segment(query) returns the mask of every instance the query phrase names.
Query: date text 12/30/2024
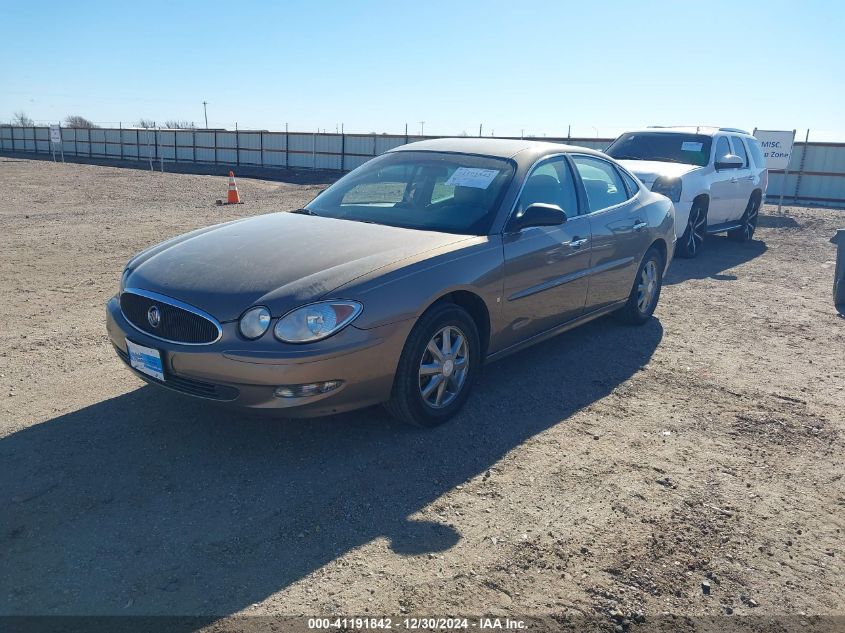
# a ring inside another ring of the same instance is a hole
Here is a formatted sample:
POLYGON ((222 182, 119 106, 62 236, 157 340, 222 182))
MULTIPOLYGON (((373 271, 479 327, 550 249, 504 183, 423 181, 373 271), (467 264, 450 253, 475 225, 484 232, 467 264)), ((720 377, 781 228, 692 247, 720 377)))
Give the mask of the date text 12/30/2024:
POLYGON ((448 617, 441 618, 433 617, 414 618, 410 617, 396 619, 388 617, 339 617, 335 618, 308 618, 308 628, 314 630, 390 630, 394 629, 415 630, 467 630, 471 629, 486 630, 527 630, 527 625, 523 620, 507 618, 491 617, 470 618, 448 617))

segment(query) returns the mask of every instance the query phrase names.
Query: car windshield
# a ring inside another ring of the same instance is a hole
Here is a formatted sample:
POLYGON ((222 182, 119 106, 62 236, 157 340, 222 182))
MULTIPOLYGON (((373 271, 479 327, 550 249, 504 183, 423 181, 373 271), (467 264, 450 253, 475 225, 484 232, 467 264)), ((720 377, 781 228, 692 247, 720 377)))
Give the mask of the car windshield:
POLYGON ((709 162, 711 143, 711 137, 705 135, 684 133, 652 132, 623 133, 606 151, 608 155, 618 160, 646 160, 679 163, 701 166, 706 166, 709 162))
POLYGON ((503 159, 465 154, 415 151, 388 152, 368 162, 325 190, 300 212, 320 216, 423 230, 472 235, 487 235, 499 201, 514 172, 513 162, 503 159))

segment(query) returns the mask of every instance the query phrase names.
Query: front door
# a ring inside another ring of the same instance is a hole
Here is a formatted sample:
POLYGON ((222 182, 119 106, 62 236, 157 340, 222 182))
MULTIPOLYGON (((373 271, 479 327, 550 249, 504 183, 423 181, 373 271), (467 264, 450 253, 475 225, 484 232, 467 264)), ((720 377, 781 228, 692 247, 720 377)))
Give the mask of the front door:
POLYGON ((567 160, 564 156, 556 156, 539 163, 527 177, 517 204, 516 212, 534 203, 545 203, 559 205, 567 215, 567 221, 560 226, 542 227, 530 227, 516 233, 505 233, 503 240, 505 271, 503 310, 506 325, 501 334, 496 346, 502 349, 576 318, 583 313, 588 287, 587 275, 590 265, 591 239, 589 219, 579 211, 573 176, 567 160))
POLYGON ((741 218, 745 212, 749 200, 755 186, 753 173, 745 146, 741 138, 737 136, 732 136, 731 141, 733 148, 733 153, 738 156, 743 160, 743 165, 735 172, 735 204, 731 214, 726 220, 737 220, 741 218))
POLYGON ((732 153, 726 136, 721 136, 716 139, 713 162, 714 171, 711 177, 710 200, 708 211, 708 225, 711 226, 725 222, 732 218, 736 204, 736 197, 737 169, 733 168, 719 170, 714 167, 726 156, 732 153))

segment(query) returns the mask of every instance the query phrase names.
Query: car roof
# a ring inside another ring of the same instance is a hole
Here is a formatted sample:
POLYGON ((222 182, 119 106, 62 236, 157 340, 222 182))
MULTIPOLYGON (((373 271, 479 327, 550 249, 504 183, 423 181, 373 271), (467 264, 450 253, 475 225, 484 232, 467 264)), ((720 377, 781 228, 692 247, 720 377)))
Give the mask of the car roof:
POLYGON ((721 132, 750 137, 753 136, 746 131, 736 128, 708 126, 653 126, 644 128, 625 131, 625 133, 683 133, 713 136, 721 132))
POLYGON ((572 152, 602 155, 600 152, 587 148, 559 143, 521 139, 469 137, 431 139, 411 143, 389 150, 390 152, 413 151, 448 152, 471 154, 516 160, 518 163, 531 162, 544 155, 572 152))

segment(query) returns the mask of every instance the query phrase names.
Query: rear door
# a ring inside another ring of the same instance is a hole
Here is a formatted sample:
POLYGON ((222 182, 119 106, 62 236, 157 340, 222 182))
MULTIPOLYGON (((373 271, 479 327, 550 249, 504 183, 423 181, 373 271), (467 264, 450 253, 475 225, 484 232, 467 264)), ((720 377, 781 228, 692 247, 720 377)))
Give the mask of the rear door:
POLYGON ((742 218, 755 185, 755 179, 751 164, 746 147, 741 137, 737 136, 731 136, 731 141, 733 148, 733 153, 743 159, 743 166, 736 171, 735 196, 735 206, 729 220, 742 218))
POLYGON ((566 156, 560 155, 543 160, 533 167, 526 179, 514 212, 521 210, 534 203, 557 204, 567 213, 567 221, 560 226, 530 227, 516 233, 505 232, 503 239, 505 270, 503 315, 507 324, 500 335, 499 346, 505 348, 578 317, 583 313, 588 285, 587 275, 590 264, 590 224, 588 218, 580 213, 574 178, 566 156))
POLYGON ((638 186, 634 183, 626 187, 621 173, 613 163, 594 155, 573 155, 572 159, 587 195, 592 238, 591 272, 586 307, 586 312, 599 309, 624 299, 629 295, 635 274, 642 257, 649 245, 650 236, 647 222, 637 198, 638 186))

